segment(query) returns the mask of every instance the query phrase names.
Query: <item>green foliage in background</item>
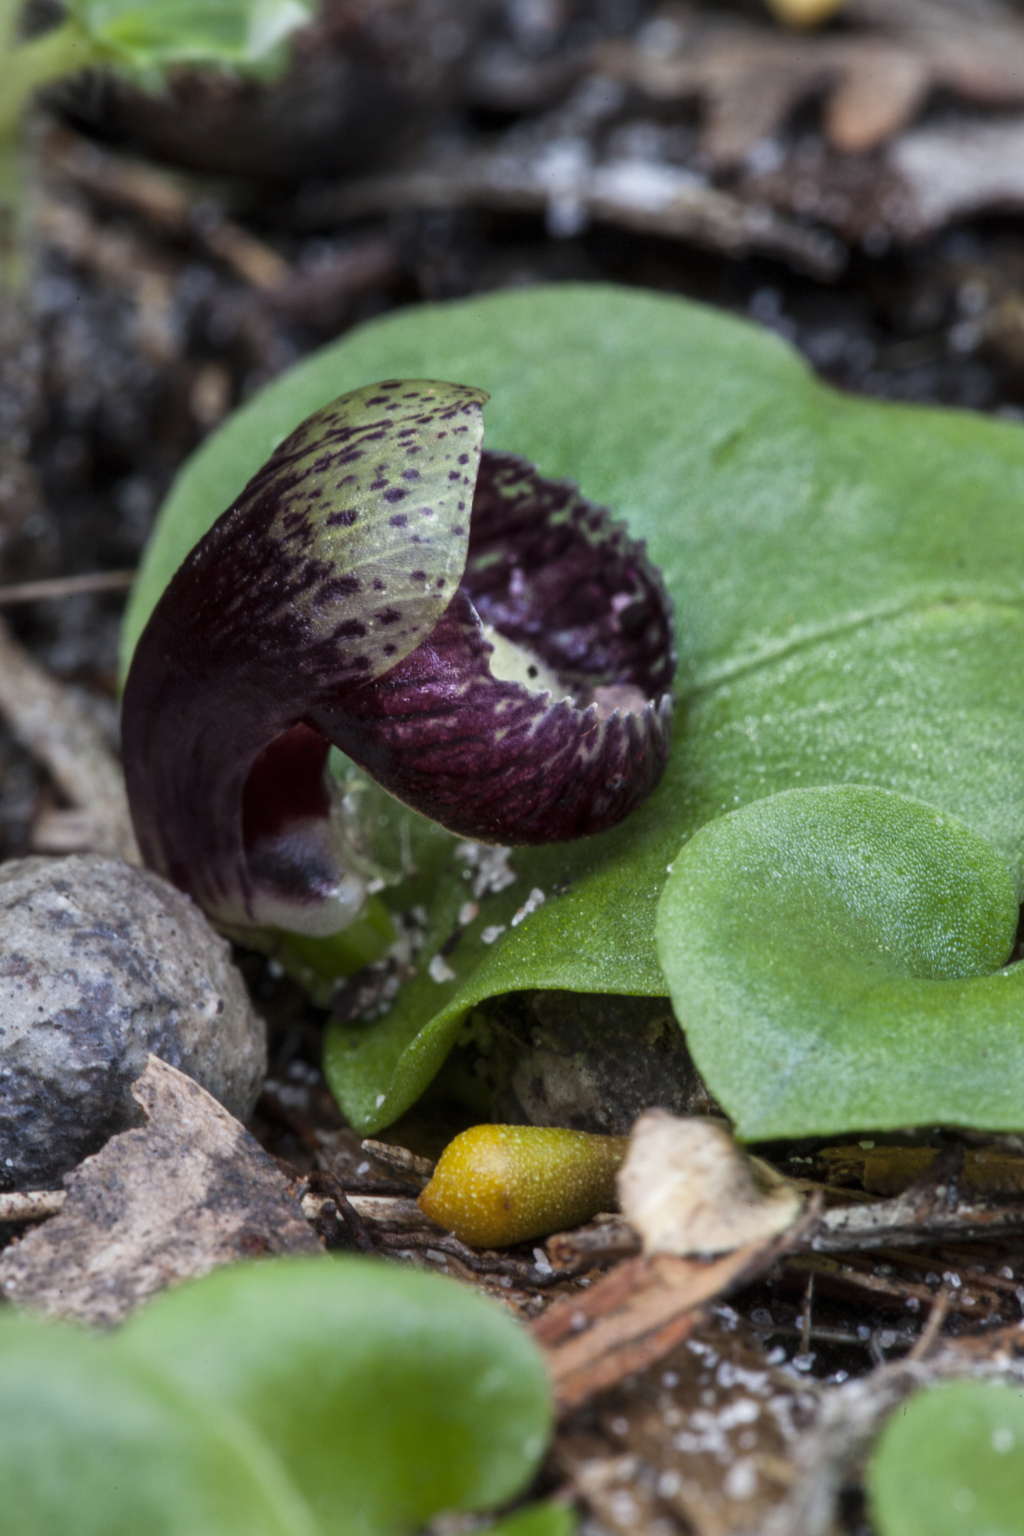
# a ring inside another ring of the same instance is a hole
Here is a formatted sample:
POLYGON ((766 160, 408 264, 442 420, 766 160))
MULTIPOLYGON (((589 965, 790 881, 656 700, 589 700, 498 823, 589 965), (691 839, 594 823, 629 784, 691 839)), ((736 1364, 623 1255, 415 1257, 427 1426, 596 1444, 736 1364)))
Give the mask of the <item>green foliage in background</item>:
POLYGON ((881 1536, 1024 1536, 1024 1389, 1017 1383, 958 1381, 921 1391, 892 1412, 868 1466, 867 1483, 872 1524, 881 1536))
POLYGON ((165 70, 177 64, 263 75, 272 74, 286 62, 285 41, 295 29, 309 22, 315 10, 314 0, 66 0, 64 21, 49 30, 24 41, 18 39, 18 21, 23 8, 22 0, 0 0, 0 146, 15 133, 24 103, 36 88, 84 68, 116 67, 148 85, 159 85, 165 70))
MULTIPOLYGON (((161 1296, 108 1338, 9 1312, 0 1318, 0 1505, 5 1536, 271 1536, 397 1536, 420 1529, 440 1511, 487 1511, 520 1494, 539 1464, 550 1430, 549 1394, 543 1361, 528 1335, 502 1309, 448 1280, 364 1259, 282 1259, 230 1268, 161 1296)), ((572 1536, 563 1509, 538 1505, 508 1521, 511 1535, 572 1536)))
POLYGON ((1024 1126, 1024 1006, 1015 968, 1003 973, 1024 881, 1024 432, 974 415, 853 400, 820 384, 787 345, 751 325, 680 300, 600 286, 563 285, 410 309, 358 330, 299 364, 225 424, 185 466, 163 510, 126 620, 125 657, 173 570, 279 442, 302 419, 336 395, 384 377, 439 378, 486 388, 485 447, 516 451, 610 506, 646 539, 675 599, 678 664, 674 756, 660 789, 618 829, 582 842, 512 853, 516 883, 483 899, 477 918, 460 928, 458 915, 474 884, 473 862, 451 844, 438 862, 420 971, 378 1022, 330 1031, 328 1075, 351 1122, 369 1132, 396 1119, 431 1080, 476 1001, 531 987, 672 997, 692 1051, 713 1092, 749 1138, 944 1120, 1001 1129, 1024 1126), (821 838, 803 847, 793 800, 769 805, 768 796, 822 786, 870 786, 867 798, 820 797, 821 838), (758 896, 700 852, 712 847, 756 871, 758 896), (908 935, 889 956, 881 992, 870 969, 909 915, 908 935), (828 888, 835 868, 850 885, 818 914, 800 912, 828 888), (426 963, 443 943, 452 980, 433 980, 426 963), (716 950, 712 922, 730 902, 736 908, 716 950), (770 933, 756 934, 756 901, 772 907, 770 933), (517 925, 512 921, 536 888, 546 901, 517 925), (790 977, 785 987, 761 986, 767 968, 790 977), (703 826, 716 841, 679 852, 703 826), (718 821, 761 801, 764 815, 718 821), (816 1018, 821 998, 835 991, 835 1012, 816 1018), (897 869, 889 844, 907 848, 907 870, 897 869), (775 881, 768 849, 786 854, 775 881), (679 872, 657 919, 671 865, 679 872), (842 847, 853 837, 877 862, 842 847), (807 943, 794 945, 794 914, 807 943))

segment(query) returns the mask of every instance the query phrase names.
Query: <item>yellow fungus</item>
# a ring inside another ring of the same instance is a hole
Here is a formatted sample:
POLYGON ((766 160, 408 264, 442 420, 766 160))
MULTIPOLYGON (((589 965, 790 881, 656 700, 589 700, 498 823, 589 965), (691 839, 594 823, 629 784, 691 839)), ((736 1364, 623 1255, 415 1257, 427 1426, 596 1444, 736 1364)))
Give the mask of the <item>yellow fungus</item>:
POLYGON ((596 1135, 558 1128, 485 1124, 475 1126, 456 1137, 443 1152, 431 1180, 418 1199, 424 1213, 471 1246, 502 1247, 572 1227, 615 1205, 615 1175, 625 1155, 629 1138, 596 1135))

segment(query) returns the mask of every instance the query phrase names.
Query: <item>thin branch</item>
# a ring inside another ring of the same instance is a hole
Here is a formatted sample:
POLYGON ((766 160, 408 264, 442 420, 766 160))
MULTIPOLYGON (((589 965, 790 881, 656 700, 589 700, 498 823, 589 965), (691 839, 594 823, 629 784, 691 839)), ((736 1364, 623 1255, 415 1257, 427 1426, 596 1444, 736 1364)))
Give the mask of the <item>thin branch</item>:
POLYGON ((78 595, 127 590, 135 579, 136 570, 119 570, 61 577, 0 586, 0 606, 11 606, 78 595))
POLYGON ((950 1308, 952 1296, 951 1287, 944 1284, 936 1294, 924 1327, 909 1353, 907 1358, 914 1361, 923 1360, 931 1351, 937 1339, 950 1308))
POLYGON ((65 1189, 40 1191, 0 1193, 0 1223, 12 1223, 44 1219, 57 1214, 63 1209, 67 1197, 65 1189))

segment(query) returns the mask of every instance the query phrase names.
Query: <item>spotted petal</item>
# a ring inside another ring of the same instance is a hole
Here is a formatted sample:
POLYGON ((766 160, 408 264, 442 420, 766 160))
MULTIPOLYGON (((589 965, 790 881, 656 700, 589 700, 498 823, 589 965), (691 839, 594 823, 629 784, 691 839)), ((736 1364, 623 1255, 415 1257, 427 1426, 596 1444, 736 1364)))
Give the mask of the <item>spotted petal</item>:
POLYGON ((672 654, 669 600, 642 547, 568 482, 552 481, 515 456, 481 453, 483 392, 453 384, 389 381, 343 397, 307 420, 285 441, 188 557, 169 585, 138 646, 124 696, 125 771, 139 839, 146 861, 188 890, 223 927, 328 934, 347 926, 363 909, 367 883, 337 837, 325 764, 330 743, 338 745, 398 798, 455 832, 486 841, 533 843, 581 837, 616 824, 655 787, 667 760, 672 654))

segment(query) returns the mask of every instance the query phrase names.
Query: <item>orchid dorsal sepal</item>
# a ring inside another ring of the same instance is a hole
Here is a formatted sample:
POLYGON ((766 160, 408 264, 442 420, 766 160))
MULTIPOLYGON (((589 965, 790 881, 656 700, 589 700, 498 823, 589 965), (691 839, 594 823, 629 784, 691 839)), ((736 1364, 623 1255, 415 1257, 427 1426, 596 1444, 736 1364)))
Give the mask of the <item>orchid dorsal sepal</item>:
POLYGON ((388 381, 347 394, 307 419, 276 451, 175 573, 139 642, 124 693, 125 776, 145 861, 190 892, 216 921, 232 931, 276 928, 319 936, 337 932, 361 916, 371 880, 340 827, 325 763, 333 742, 394 797, 459 835, 502 844, 559 841, 599 832, 619 821, 654 788, 667 761, 673 657, 670 611, 659 574, 623 529, 567 482, 552 481, 513 455, 482 452, 484 391, 433 381, 388 381))

